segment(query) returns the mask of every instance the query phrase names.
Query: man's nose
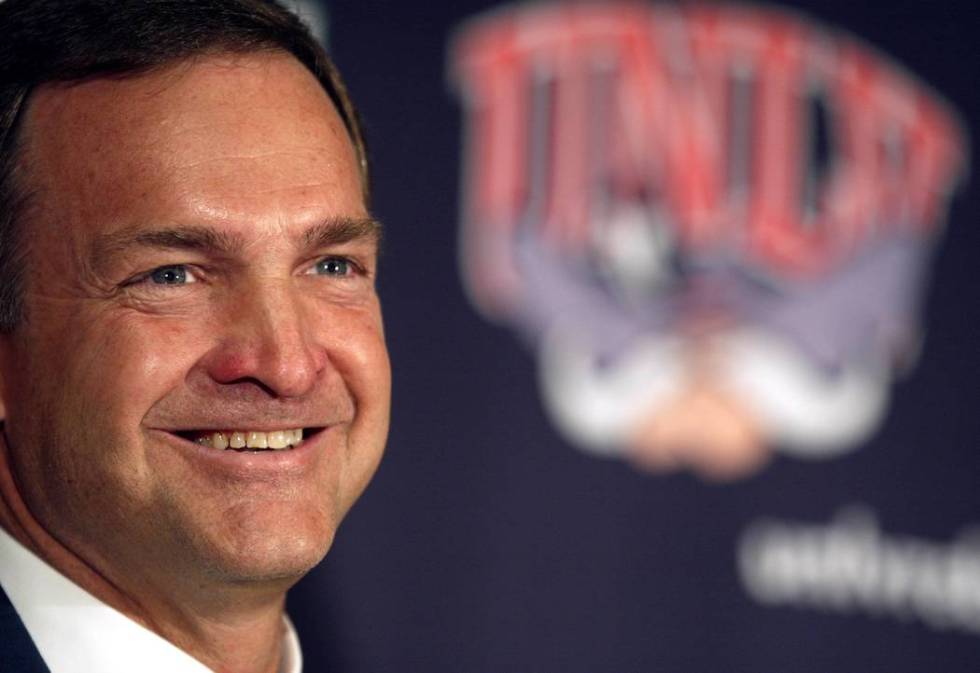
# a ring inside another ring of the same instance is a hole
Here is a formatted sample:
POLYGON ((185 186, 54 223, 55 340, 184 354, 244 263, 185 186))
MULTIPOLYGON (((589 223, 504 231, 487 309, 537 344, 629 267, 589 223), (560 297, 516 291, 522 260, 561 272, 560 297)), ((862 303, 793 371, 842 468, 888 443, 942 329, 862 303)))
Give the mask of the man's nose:
POLYGON ((257 384, 273 396, 283 398, 301 397, 312 390, 327 364, 329 357, 326 347, 318 337, 317 319, 312 306, 292 289, 288 280, 256 282, 244 292, 238 293, 228 302, 225 324, 220 342, 207 357, 205 365, 210 378, 218 384, 231 385, 242 383, 257 384))

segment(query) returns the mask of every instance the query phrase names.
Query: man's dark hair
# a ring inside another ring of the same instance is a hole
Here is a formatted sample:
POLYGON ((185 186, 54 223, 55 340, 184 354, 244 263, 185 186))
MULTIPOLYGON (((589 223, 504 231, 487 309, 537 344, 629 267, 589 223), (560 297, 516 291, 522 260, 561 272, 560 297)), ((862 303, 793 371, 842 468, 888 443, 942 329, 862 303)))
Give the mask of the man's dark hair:
POLYGON ((358 118, 338 71, 309 30, 295 15, 274 0, 0 0, 0 332, 10 333, 24 318, 24 247, 19 223, 31 194, 21 177, 24 171, 17 157, 21 143, 19 129, 33 91, 43 84, 80 82, 91 78, 136 76, 195 56, 218 53, 245 53, 280 50, 292 54, 315 75, 341 116, 355 148, 360 169, 364 199, 369 195, 366 151, 358 118))

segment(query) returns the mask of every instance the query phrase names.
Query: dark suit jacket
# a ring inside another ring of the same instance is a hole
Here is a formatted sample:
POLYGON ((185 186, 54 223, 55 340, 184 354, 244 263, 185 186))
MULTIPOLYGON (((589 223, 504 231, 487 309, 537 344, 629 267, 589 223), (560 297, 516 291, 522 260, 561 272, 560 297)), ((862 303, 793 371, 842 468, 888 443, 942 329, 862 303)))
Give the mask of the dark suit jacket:
POLYGON ((4 591, 0 587, 0 673, 50 673, 33 642, 27 630, 4 591))

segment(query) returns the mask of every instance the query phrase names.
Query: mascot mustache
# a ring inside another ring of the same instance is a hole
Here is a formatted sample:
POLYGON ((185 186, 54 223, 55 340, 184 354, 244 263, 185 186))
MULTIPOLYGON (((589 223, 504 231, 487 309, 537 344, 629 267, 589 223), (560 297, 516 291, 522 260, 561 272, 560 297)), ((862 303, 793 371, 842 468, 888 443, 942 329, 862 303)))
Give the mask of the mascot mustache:
POLYGON ((594 349, 582 339, 581 332, 555 327, 540 343, 540 383, 547 411, 569 440, 592 453, 608 456, 646 451, 661 453, 659 460, 640 460, 648 465, 688 463, 706 473, 731 471, 725 466, 753 462, 767 446, 800 457, 830 457, 857 447, 877 429, 887 408, 892 371, 883 363, 864 360, 828 372, 781 339, 754 328, 736 328, 695 340, 676 336, 645 335, 612 362, 598 363, 594 349), (696 410, 694 400, 703 399, 706 390, 754 430, 746 443, 725 447, 726 439, 713 416, 718 405, 700 404, 696 410), (670 414, 682 419, 689 410, 696 418, 685 427, 671 428, 670 414), (661 430, 659 438, 648 442, 640 433, 652 423, 661 430), (729 455, 734 451, 747 454, 741 457, 729 455))

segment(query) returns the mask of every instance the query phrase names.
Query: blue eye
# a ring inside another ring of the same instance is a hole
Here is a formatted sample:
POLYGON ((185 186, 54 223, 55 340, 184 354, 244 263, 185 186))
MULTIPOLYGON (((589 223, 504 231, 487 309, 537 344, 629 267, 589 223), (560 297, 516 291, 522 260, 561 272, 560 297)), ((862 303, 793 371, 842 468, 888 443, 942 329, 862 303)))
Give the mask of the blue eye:
POLYGON ((163 285, 181 285, 189 282, 193 282, 193 279, 189 279, 186 267, 179 265, 158 268, 149 274, 149 278, 153 283, 163 285))
POLYGON ((316 272, 323 275, 344 276, 349 274, 351 270, 351 264, 347 259, 332 257, 319 261, 316 266, 316 272))

